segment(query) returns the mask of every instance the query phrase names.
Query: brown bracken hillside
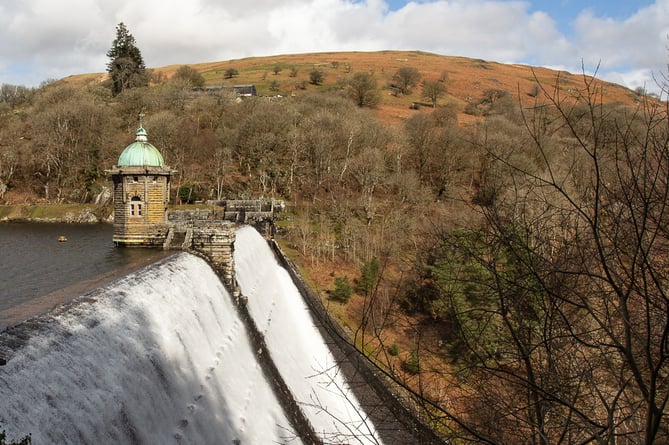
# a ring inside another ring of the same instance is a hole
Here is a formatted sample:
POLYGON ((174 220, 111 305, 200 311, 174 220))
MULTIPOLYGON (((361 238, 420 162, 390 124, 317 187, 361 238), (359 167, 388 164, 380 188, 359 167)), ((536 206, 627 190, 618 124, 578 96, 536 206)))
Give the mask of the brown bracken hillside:
MULTIPOLYGON (((461 112, 468 103, 480 100, 486 90, 492 89, 505 91, 522 100, 532 100, 538 84, 550 92, 558 82, 562 92, 577 95, 583 86, 583 73, 573 73, 523 65, 505 64, 477 59, 441 55, 418 51, 377 51, 373 52, 332 52, 254 57, 224 61, 188 65, 204 75, 207 86, 255 84, 259 95, 283 95, 300 94, 301 89, 323 89, 342 88, 347 77, 357 72, 367 72, 373 74, 383 92, 381 102, 377 109, 378 117, 389 123, 400 122, 413 113, 410 107, 414 102, 428 101, 421 97, 421 88, 417 85, 409 95, 393 95, 390 88, 394 74, 402 67, 416 68, 421 74, 421 81, 443 81, 447 93, 439 99, 438 104, 452 106, 461 112), (325 74, 323 83, 317 87, 308 83, 310 72, 316 68, 325 74), (236 69, 239 75, 226 79, 225 75, 228 69, 236 69), (269 88, 273 82, 279 87, 273 91, 269 88)), ((634 92, 620 85, 597 80, 603 91, 602 100, 607 103, 632 103, 638 98, 634 92)), ((71 76, 64 80, 71 82, 102 81, 106 74, 97 73, 71 76)), ((181 64, 153 68, 154 73, 170 78, 181 64)), ((459 120, 466 122, 472 117, 459 113, 459 120)))

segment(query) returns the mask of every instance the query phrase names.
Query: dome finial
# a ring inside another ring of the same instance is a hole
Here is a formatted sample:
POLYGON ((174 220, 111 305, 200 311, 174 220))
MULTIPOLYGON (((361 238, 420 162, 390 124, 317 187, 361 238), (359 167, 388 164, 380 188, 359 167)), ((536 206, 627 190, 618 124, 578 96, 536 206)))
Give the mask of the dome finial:
POLYGON ((140 112, 138 115, 139 119, 139 127, 136 132, 136 141, 145 142, 147 142, 148 139, 146 130, 143 128, 142 123, 142 119, 145 115, 146 114, 140 112))

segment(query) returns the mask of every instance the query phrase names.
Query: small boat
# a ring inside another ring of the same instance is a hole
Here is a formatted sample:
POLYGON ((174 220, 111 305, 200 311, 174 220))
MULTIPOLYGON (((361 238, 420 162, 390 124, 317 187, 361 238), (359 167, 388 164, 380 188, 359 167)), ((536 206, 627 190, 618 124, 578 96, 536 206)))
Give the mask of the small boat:
POLYGON ((61 235, 61 236, 58 237, 58 242, 65 242, 67 241, 67 237, 61 235))

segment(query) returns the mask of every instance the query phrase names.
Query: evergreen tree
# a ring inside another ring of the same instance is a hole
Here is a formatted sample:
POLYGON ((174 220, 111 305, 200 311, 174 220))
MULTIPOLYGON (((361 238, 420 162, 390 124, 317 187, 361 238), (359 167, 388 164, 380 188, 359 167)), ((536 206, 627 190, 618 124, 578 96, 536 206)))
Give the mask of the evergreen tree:
POLYGON ((148 85, 148 78, 142 56, 140 51, 137 47, 134 38, 130 33, 124 23, 120 22, 116 28, 116 37, 106 55, 111 59, 107 66, 107 70, 110 76, 112 94, 117 95, 129 88, 140 87, 148 85))
POLYGON ((335 288, 330 291, 331 298, 337 301, 344 303, 348 302, 352 294, 353 289, 349 281, 349 277, 345 275, 340 277, 336 277, 334 281, 335 288))
POLYGON ((370 261, 366 262, 361 268, 361 278, 355 281, 355 291, 362 295, 368 295, 376 288, 380 275, 380 266, 377 257, 373 257, 370 261))

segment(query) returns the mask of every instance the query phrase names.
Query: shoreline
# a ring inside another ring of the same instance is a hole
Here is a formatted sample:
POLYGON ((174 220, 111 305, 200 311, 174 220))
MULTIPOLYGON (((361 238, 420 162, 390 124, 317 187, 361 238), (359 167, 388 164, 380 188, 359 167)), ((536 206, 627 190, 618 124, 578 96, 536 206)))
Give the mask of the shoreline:
POLYGON ((112 212, 110 208, 103 206, 87 204, 24 204, 20 205, 0 205, 0 223, 10 222, 25 223, 37 222, 42 223, 66 223, 83 224, 110 223, 112 212))

